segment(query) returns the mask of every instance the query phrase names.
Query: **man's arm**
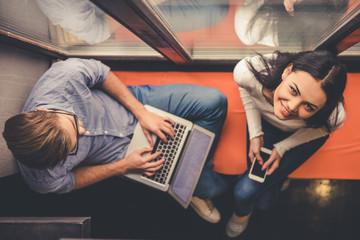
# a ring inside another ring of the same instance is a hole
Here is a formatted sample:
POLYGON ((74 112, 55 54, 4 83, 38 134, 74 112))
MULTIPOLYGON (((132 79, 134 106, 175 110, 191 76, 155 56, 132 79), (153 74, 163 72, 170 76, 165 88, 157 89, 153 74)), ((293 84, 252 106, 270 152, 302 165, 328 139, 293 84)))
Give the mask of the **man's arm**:
POLYGON ((151 132, 155 134, 159 137, 166 142, 166 137, 164 133, 169 134, 172 138, 174 135, 174 131, 172 127, 174 123, 170 118, 166 117, 159 116, 153 113, 146 110, 142 103, 139 102, 129 90, 125 84, 112 72, 110 71, 108 75, 104 81, 102 85, 103 90, 121 103, 135 115, 142 127, 149 143, 153 146, 153 142, 151 136, 151 132))
POLYGON ((121 160, 114 162, 100 165, 90 166, 82 166, 74 169, 73 172, 75 180, 75 185, 73 190, 85 187, 111 177, 117 175, 123 174, 129 172, 140 172, 150 176, 163 166, 164 159, 157 161, 150 162, 159 156, 160 152, 155 153, 144 157, 143 154, 152 150, 149 148, 143 148, 138 150, 121 160))

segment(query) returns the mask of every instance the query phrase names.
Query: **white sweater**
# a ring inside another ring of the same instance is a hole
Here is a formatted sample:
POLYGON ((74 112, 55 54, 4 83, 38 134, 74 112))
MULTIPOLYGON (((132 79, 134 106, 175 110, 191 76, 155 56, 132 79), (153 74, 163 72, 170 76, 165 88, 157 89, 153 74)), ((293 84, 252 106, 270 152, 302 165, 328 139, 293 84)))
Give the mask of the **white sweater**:
MULTIPOLYGON (((264 68, 259 56, 253 57, 246 57, 237 64, 234 70, 234 77, 235 81, 239 86, 240 95, 245 109, 250 139, 263 135, 261 124, 261 117, 274 126, 286 132, 295 132, 287 138, 274 144, 274 146, 281 157, 283 156, 285 152, 293 148, 302 144, 329 134, 325 126, 320 128, 307 128, 304 120, 280 120, 275 116, 273 107, 265 98, 262 93, 262 85, 254 76, 248 67, 247 60, 251 62, 258 71, 264 68)), ((337 121, 335 121, 336 114, 335 109, 329 119, 333 131, 341 127, 345 120, 346 115, 342 103, 339 103, 337 121)), ((274 55, 265 55, 265 57, 271 57, 274 55)))

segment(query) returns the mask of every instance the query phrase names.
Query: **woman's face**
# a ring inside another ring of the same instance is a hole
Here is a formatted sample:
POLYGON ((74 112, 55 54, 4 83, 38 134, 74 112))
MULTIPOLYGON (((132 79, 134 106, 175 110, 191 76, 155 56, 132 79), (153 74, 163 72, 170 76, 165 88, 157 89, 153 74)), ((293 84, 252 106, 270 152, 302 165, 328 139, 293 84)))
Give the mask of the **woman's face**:
POLYGON ((327 98, 325 93, 321 87, 320 82, 315 79, 307 72, 301 71, 291 72, 292 66, 293 65, 289 65, 284 71, 282 75, 282 81, 280 85, 275 89, 274 96, 274 113, 277 118, 281 120, 300 119, 306 119, 312 116, 324 106, 327 98))

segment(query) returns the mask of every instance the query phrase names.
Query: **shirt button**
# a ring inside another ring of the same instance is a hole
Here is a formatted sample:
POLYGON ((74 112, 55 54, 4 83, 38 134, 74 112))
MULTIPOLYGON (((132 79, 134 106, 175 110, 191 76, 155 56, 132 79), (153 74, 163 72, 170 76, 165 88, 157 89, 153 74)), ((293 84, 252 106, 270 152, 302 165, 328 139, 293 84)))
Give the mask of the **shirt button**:
POLYGON ((86 134, 90 134, 90 132, 88 131, 85 132, 86 134))
POLYGON ((122 137, 123 137, 123 134, 121 132, 119 136, 122 137))
POLYGON ((104 133, 107 134, 108 134, 108 131, 105 130, 104 133))

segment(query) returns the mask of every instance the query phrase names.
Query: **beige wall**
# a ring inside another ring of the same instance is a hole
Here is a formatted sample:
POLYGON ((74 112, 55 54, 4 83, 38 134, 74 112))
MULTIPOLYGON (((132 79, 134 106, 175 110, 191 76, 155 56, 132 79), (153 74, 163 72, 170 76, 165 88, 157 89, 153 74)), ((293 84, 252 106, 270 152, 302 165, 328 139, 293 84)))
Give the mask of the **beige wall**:
MULTIPOLYGON (((17 172, 17 167, 12 155, 8 149, 2 135, 4 123, 9 117, 20 112, 27 97, 32 87, 39 77, 48 69, 50 60, 49 58, 38 54, 19 49, 15 46, 10 46, 0 42, 0 133, 0 177, 11 175, 17 172)), ((2 27, 8 27, 15 32, 20 31, 30 35, 37 36, 41 39, 46 39, 49 35, 47 19, 38 7, 34 0, 0 0, 0 22, 2 27)))
POLYGON ((14 174, 18 171, 15 161, 12 156, 11 152, 7 148, 5 141, 2 136, 4 122, 11 116, 20 112, 27 97, 32 87, 42 74, 48 69, 50 61, 48 57, 18 49, 18 48, 6 45, 0 43, 0 129, 1 133, 0 142, 0 177, 2 177, 14 174))

